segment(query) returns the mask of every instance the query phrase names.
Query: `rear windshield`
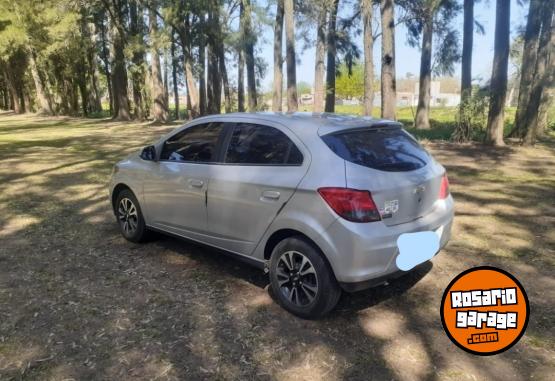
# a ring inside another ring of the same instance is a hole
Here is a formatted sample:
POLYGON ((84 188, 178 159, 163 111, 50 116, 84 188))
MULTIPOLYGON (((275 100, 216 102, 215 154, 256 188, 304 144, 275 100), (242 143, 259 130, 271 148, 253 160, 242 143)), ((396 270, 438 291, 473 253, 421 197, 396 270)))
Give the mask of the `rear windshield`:
POLYGON ((416 170, 425 166, 430 158, 427 153, 414 138, 400 127, 358 129, 329 134, 321 137, 332 151, 345 160, 357 164, 378 170, 396 172, 416 170))

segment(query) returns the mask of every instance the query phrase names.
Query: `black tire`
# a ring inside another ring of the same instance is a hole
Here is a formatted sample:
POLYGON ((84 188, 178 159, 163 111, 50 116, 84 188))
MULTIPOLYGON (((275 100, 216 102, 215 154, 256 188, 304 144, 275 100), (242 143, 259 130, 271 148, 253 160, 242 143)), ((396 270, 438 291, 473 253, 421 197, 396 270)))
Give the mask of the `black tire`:
POLYGON ((272 292, 282 307, 296 316, 306 319, 313 319, 321 317, 330 312, 336 305, 341 295, 341 290, 330 266, 319 249, 312 243, 300 235, 284 239, 278 243, 272 252, 270 263, 270 284, 272 292), (316 284, 316 292, 312 293, 313 285, 316 284), (308 258, 308 263, 304 261, 303 257, 308 258), (315 271, 310 270, 310 264, 315 271), (309 273, 303 276, 302 272, 309 273), (290 269, 292 264, 293 270, 290 269))
POLYGON ((138 243, 146 241, 148 237, 148 232, 142 212, 138 201, 134 194, 128 189, 124 189, 118 193, 114 207, 114 209, 117 221, 120 228, 120 231, 124 238, 131 242, 138 243), (129 205, 129 201, 132 205, 136 213, 136 220, 128 212, 126 219, 123 215, 125 211, 125 205, 129 205))

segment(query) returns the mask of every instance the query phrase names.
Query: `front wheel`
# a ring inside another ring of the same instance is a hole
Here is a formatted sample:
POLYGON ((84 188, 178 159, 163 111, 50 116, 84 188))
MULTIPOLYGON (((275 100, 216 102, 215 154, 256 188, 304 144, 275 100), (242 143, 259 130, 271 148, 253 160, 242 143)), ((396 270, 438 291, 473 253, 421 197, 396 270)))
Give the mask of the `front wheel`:
POLYGON ((319 250, 310 242, 302 237, 291 237, 280 242, 273 250, 270 262, 270 278, 272 291, 283 308, 299 317, 308 319, 321 317, 333 309, 337 303, 341 294, 341 290, 330 267, 319 250))
POLYGON ((126 189, 120 192, 117 197, 115 207, 115 211, 121 233, 129 241, 137 243, 142 242, 147 238, 147 230, 140 206, 135 196, 131 191, 126 189))

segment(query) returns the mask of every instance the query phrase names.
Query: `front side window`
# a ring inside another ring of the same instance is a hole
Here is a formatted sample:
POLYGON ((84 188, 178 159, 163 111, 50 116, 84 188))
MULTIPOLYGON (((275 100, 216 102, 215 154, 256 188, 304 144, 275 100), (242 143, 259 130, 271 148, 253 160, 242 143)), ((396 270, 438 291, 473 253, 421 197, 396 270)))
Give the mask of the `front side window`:
POLYGON ((261 165, 301 165, 303 158, 301 153, 294 143, 282 132, 276 128, 266 126, 247 123, 237 123, 234 128, 225 157, 225 163, 261 165))
POLYGON ((208 123, 191 127, 184 130, 168 139, 164 144, 161 155, 160 160, 184 162, 211 162, 215 161, 216 147, 222 128, 222 123, 208 123))

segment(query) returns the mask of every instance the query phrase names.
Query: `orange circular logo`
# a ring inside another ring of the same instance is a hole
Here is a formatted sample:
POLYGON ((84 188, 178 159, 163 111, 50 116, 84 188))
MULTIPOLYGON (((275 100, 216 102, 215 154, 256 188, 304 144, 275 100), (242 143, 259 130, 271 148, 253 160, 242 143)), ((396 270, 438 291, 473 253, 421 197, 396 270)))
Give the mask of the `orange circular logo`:
POLYGON ((458 346, 467 352, 479 355, 492 355, 500 353, 508 349, 516 343, 523 335, 527 326, 530 312, 528 299, 524 289, 518 280, 506 271, 493 267, 484 266, 468 269, 454 278, 444 292, 441 305, 441 318, 444 329, 449 338, 458 346))

